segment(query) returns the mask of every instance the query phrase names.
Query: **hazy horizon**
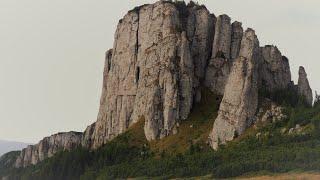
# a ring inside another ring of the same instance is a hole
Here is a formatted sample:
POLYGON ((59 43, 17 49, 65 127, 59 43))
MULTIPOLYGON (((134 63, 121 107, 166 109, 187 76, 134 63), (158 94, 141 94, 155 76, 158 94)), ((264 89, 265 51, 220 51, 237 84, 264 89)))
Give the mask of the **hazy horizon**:
MULTIPOLYGON (((81 0, 76 1, 68 0, 32 0, 28 1, 10 0, 0 0, 0 40, 0 139, 11 141, 34 143, 51 134, 68 131, 82 131, 89 125, 95 121, 97 116, 102 85, 102 76, 104 60, 104 52, 113 47, 113 37, 119 19, 125 15, 127 11, 139 5, 155 2, 151 0, 120 0, 97 1, 81 0)), ((213 0, 199 0, 199 4, 204 4, 214 15, 227 14, 233 19, 242 22, 244 28, 250 27, 255 30, 261 45, 272 44, 277 46, 283 54, 289 58, 291 69, 292 79, 297 82, 299 65, 304 66, 308 74, 309 81, 313 90, 320 90, 320 84, 316 78, 320 76, 320 64, 317 59, 318 42, 320 42, 320 1, 312 0, 301 1, 297 0, 272 0, 266 1, 258 0, 227 0, 223 1, 213 0)))

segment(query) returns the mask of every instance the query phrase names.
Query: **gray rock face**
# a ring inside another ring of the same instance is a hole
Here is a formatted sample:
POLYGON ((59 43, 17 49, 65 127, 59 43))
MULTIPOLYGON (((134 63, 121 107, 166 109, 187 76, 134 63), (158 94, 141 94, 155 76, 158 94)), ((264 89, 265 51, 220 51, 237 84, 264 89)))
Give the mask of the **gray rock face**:
POLYGON ((298 88, 298 94, 304 97, 305 97, 306 103, 310 106, 312 106, 313 102, 313 100, 312 89, 310 87, 306 72, 305 71, 304 67, 300 66, 299 69, 299 76, 297 90, 298 88))
POLYGON ((232 60, 237 58, 239 55, 239 54, 243 32, 242 23, 236 21, 232 23, 231 43, 230 57, 232 60))
POLYGON ((231 35, 232 32, 231 21, 230 17, 226 15, 222 15, 218 16, 215 28, 215 35, 213 43, 212 56, 212 58, 219 57, 225 57, 226 59, 230 59, 231 35))
POLYGON ((195 96, 201 97, 197 91, 201 81, 204 77, 207 60, 209 56, 213 37, 214 16, 210 14, 206 8, 194 5, 186 5, 182 3, 175 4, 171 2, 159 1, 157 3, 140 7, 128 13, 120 22, 117 28, 113 50, 111 59, 105 60, 109 70, 104 72, 104 86, 101 98, 101 105, 97 121, 91 137, 92 143, 92 148, 96 148, 100 146, 124 131, 132 124, 144 117, 145 121, 145 133, 148 140, 161 138, 170 134, 176 122, 187 118, 193 104, 195 96))
POLYGON ((205 7, 201 6, 192 5, 188 4, 188 14, 187 28, 186 26, 187 32, 187 37, 190 42, 191 55, 194 62, 194 88, 197 92, 193 92, 198 96, 195 100, 199 101, 201 98, 201 93, 198 88, 201 84, 205 77, 206 70, 208 59, 210 59, 213 42, 214 34, 214 28, 216 20, 216 17, 208 11, 205 7))
POLYGON ((17 168, 21 167, 25 167, 29 165, 34 165, 41 161, 42 161, 47 158, 52 156, 59 151, 64 150, 70 150, 75 148, 79 146, 81 146, 82 134, 83 133, 73 132, 69 132, 67 133, 59 133, 45 138, 35 145, 30 145, 26 148, 21 151, 20 156, 16 159, 15 164, 14 166, 17 168))
POLYGON ((81 143, 83 147, 87 148, 91 148, 93 144, 93 139, 92 139, 96 124, 97 123, 94 123, 92 124, 86 128, 86 129, 83 134, 82 141, 81 143))
POLYGON ((229 75, 233 60, 238 57, 239 54, 241 41, 243 34, 242 24, 239 22, 235 22, 231 24, 231 19, 226 15, 220 15, 217 19, 215 30, 215 35, 213 43, 212 56, 209 62, 206 73, 205 85, 210 88, 210 90, 217 94, 222 95, 224 94, 224 88, 226 84, 229 75))
POLYGON ((254 31, 248 28, 244 35, 241 43, 240 56, 234 61, 227 84, 226 85, 224 95, 219 109, 218 116, 215 121, 212 131, 209 138, 209 143, 213 149, 217 149, 219 144, 223 144, 234 139, 234 137, 242 134, 247 127, 251 125, 258 105, 258 66, 257 66, 259 55, 259 43, 254 31))
POLYGON ((289 63, 287 58, 281 55, 281 53, 276 46, 271 46, 269 45, 261 48, 261 52, 262 58, 261 56, 260 75, 260 87, 265 87, 268 91, 272 92, 276 90, 285 89, 288 87, 291 81, 291 75, 289 63))

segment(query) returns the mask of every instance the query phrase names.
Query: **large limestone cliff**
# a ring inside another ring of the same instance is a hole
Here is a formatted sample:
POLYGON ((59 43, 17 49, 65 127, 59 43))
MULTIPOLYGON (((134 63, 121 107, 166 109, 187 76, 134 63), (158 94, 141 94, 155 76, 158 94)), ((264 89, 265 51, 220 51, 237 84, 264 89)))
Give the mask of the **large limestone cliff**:
MULTIPOLYGON (((223 96, 218 115, 209 138, 209 142, 212 148, 217 149, 220 143, 225 143, 242 134, 255 120, 256 111, 258 104, 258 89, 263 88, 271 92, 287 88, 292 85, 289 62, 276 46, 259 47, 259 42, 254 30, 249 29, 244 32, 240 22, 232 22, 230 17, 226 15, 215 16, 204 7, 191 2, 187 5, 183 2, 174 2, 161 0, 153 4, 140 6, 128 12, 119 22, 114 37, 114 47, 106 52, 101 99, 97 121, 88 127, 83 134, 59 134, 43 140, 38 144, 24 149, 16 161, 16 167, 23 167, 40 161, 51 156, 59 150, 69 150, 80 145, 90 149, 98 148, 125 131, 133 124, 141 119, 145 120, 144 130, 147 140, 159 139, 174 133, 178 122, 186 120, 195 103, 201 100, 201 88, 207 88, 218 95, 223 96)), ((309 104, 312 104, 312 92, 305 72, 302 68, 299 72, 299 82, 296 89, 299 94, 305 96, 309 104)))
POLYGON ((172 130, 177 122, 187 118, 194 101, 199 101, 201 97, 199 89, 204 78, 207 61, 211 54, 211 50, 214 32, 215 16, 210 14, 208 10, 204 7, 193 4, 176 3, 161 1, 154 4, 142 6, 131 11, 120 21, 116 31, 114 44, 112 55, 107 58, 106 64, 107 68, 104 73, 104 84, 99 115, 91 138, 92 140, 91 148, 97 148, 119 134, 123 132, 132 124, 136 122, 143 116, 145 120, 145 134, 147 139, 151 140, 164 137, 172 133, 172 130))

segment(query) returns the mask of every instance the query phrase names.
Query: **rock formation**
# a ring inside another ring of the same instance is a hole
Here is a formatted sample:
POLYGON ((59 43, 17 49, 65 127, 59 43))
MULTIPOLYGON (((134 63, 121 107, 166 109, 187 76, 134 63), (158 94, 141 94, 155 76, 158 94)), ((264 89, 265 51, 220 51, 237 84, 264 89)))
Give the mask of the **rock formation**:
MULTIPOLYGON (((124 132, 133 124, 141 119, 145 120, 144 132, 148 140, 159 139, 174 133, 178 122, 187 119, 195 103, 201 100, 201 89, 206 88, 219 95, 223 96, 218 115, 209 138, 209 143, 214 149, 218 148, 219 143, 224 143, 243 133, 245 129, 253 123, 258 103, 258 88, 264 88, 270 92, 287 88, 292 83, 288 59, 274 46, 259 47, 259 43, 254 31, 249 28, 245 33, 240 22, 231 22, 231 18, 226 15, 221 15, 217 18, 204 7, 191 2, 187 5, 183 2, 175 2, 161 0, 153 4, 140 6, 130 11, 119 21, 115 35, 113 48, 106 52, 101 99, 97 121, 88 127, 83 134, 75 133, 58 134, 44 139, 38 145, 30 146, 22 151, 20 156, 16 161, 16 167, 23 167, 40 161, 51 156, 59 150, 68 150, 80 145, 90 149, 97 149, 118 135, 124 132)), ((298 86, 299 94, 305 96, 310 105, 312 102, 312 94, 305 72, 301 69, 298 86)))
POLYGON ((313 102, 312 88, 311 90, 309 83, 309 82, 307 78, 307 75, 305 71, 304 67, 300 66, 299 69, 299 76, 297 88, 298 90, 298 94, 304 97, 306 101, 306 103, 310 106, 312 106, 313 102))
POLYGON ((234 62, 226 85, 224 95, 219 109, 218 116, 215 121, 212 132, 209 138, 209 142, 212 148, 217 149, 219 144, 225 144, 226 142, 231 140, 238 135, 243 133, 246 128, 251 125, 258 105, 258 66, 257 66, 259 55, 259 43, 254 31, 251 29, 247 29, 241 42, 240 55, 234 62))
POLYGON ((192 4, 187 6, 183 3, 174 3, 166 1, 159 1, 157 3, 143 6, 131 11, 120 21, 116 32, 114 45, 111 59, 106 60, 108 67, 104 74, 104 84, 99 114, 92 136, 92 148, 97 148, 119 134, 123 132, 132 124, 136 122, 143 116, 145 120, 145 133, 148 140, 151 140, 164 137, 172 133, 172 130, 178 120, 186 119, 192 107, 194 101, 201 99, 201 94, 198 87, 200 86, 205 74, 205 70, 212 45, 215 18, 205 7, 192 4))
POLYGON ((282 56, 280 51, 279 51, 277 47, 268 45, 269 46, 261 47, 261 55, 260 78, 260 87, 266 88, 268 91, 272 92, 277 90, 286 89, 290 83, 291 81, 291 75, 290 68, 288 60, 285 56, 282 56))
POLYGON ((23 149, 16 161, 14 166, 18 168, 21 167, 25 167, 32 164, 36 164, 41 161, 49 157, 51 157, 56 153, 61 150, 70 150, 75 148, 81 145, 82 133, 76 132, 70 132, 66 133, 59 133, 45 138, 35 145, 29 145, 27 148, 23 149))
POLYGON ((235 21, 231 26, 231 20, 229 16, 225 15, 220 15, 217 19, 215 30, 215 34, 213 44, 212 55, 209 61, 206 73, 205 81, 205 85, 211 89, 214 92, 220 95, 223 95, 225 85, 229 75, 232 63, 232 59, 238 57, 240 46, 240 42, 242 38, 242 31, 241 23, 235 21))

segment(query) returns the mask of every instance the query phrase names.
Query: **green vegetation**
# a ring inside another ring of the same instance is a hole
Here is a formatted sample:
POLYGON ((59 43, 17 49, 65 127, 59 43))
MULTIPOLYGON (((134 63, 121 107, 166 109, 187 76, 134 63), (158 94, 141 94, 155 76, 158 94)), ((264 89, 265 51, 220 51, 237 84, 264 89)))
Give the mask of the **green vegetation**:
POLYGON ((19 156, 20 152, 18 151, 14 151, 7 153, 0 157, 0 178, 2 174, 7 174, 9 172, 10 168, 11 167, 13 166, 15 162, 13 161, 19 156))
POLYGON ((210 174, 218 178, 238 176, 262 172, 273 173, 283 173, 295 170, 310 171, 316 171, 320 169, 320 103, 311 108, 298 103, 290 104, 287 97, 291 98, 295 96, 287 95, 278 98, 279 102, 286 105, 287 119, 267 124, 261 127, 248 129, 245 134, 238 137, 238 139, 223 146, 217 151, 213 151, 206 146, 206 141, 217 113, 219 98, 206 91, 202 102, 196 106, 188 119, 180 124, 178 133, 158 141, 146 142, 143 130, 144 120, 143 118, 126 132, 99 149, 91 152, 85 149, 77 149, 70 152, 62 152, 51 158, 35 166, 23 169, 11 169, 10 173, 14 179, 50 180, 55 179, 67 180, 78 179, 84 180, 99 179, 97 180, 134 177, 156 177, 160 179, 179 177, 185 177, 204 176, 210 174), (302 127, 300 132, 288 133, 289 129, 295 127, 297 123, 302 127))

